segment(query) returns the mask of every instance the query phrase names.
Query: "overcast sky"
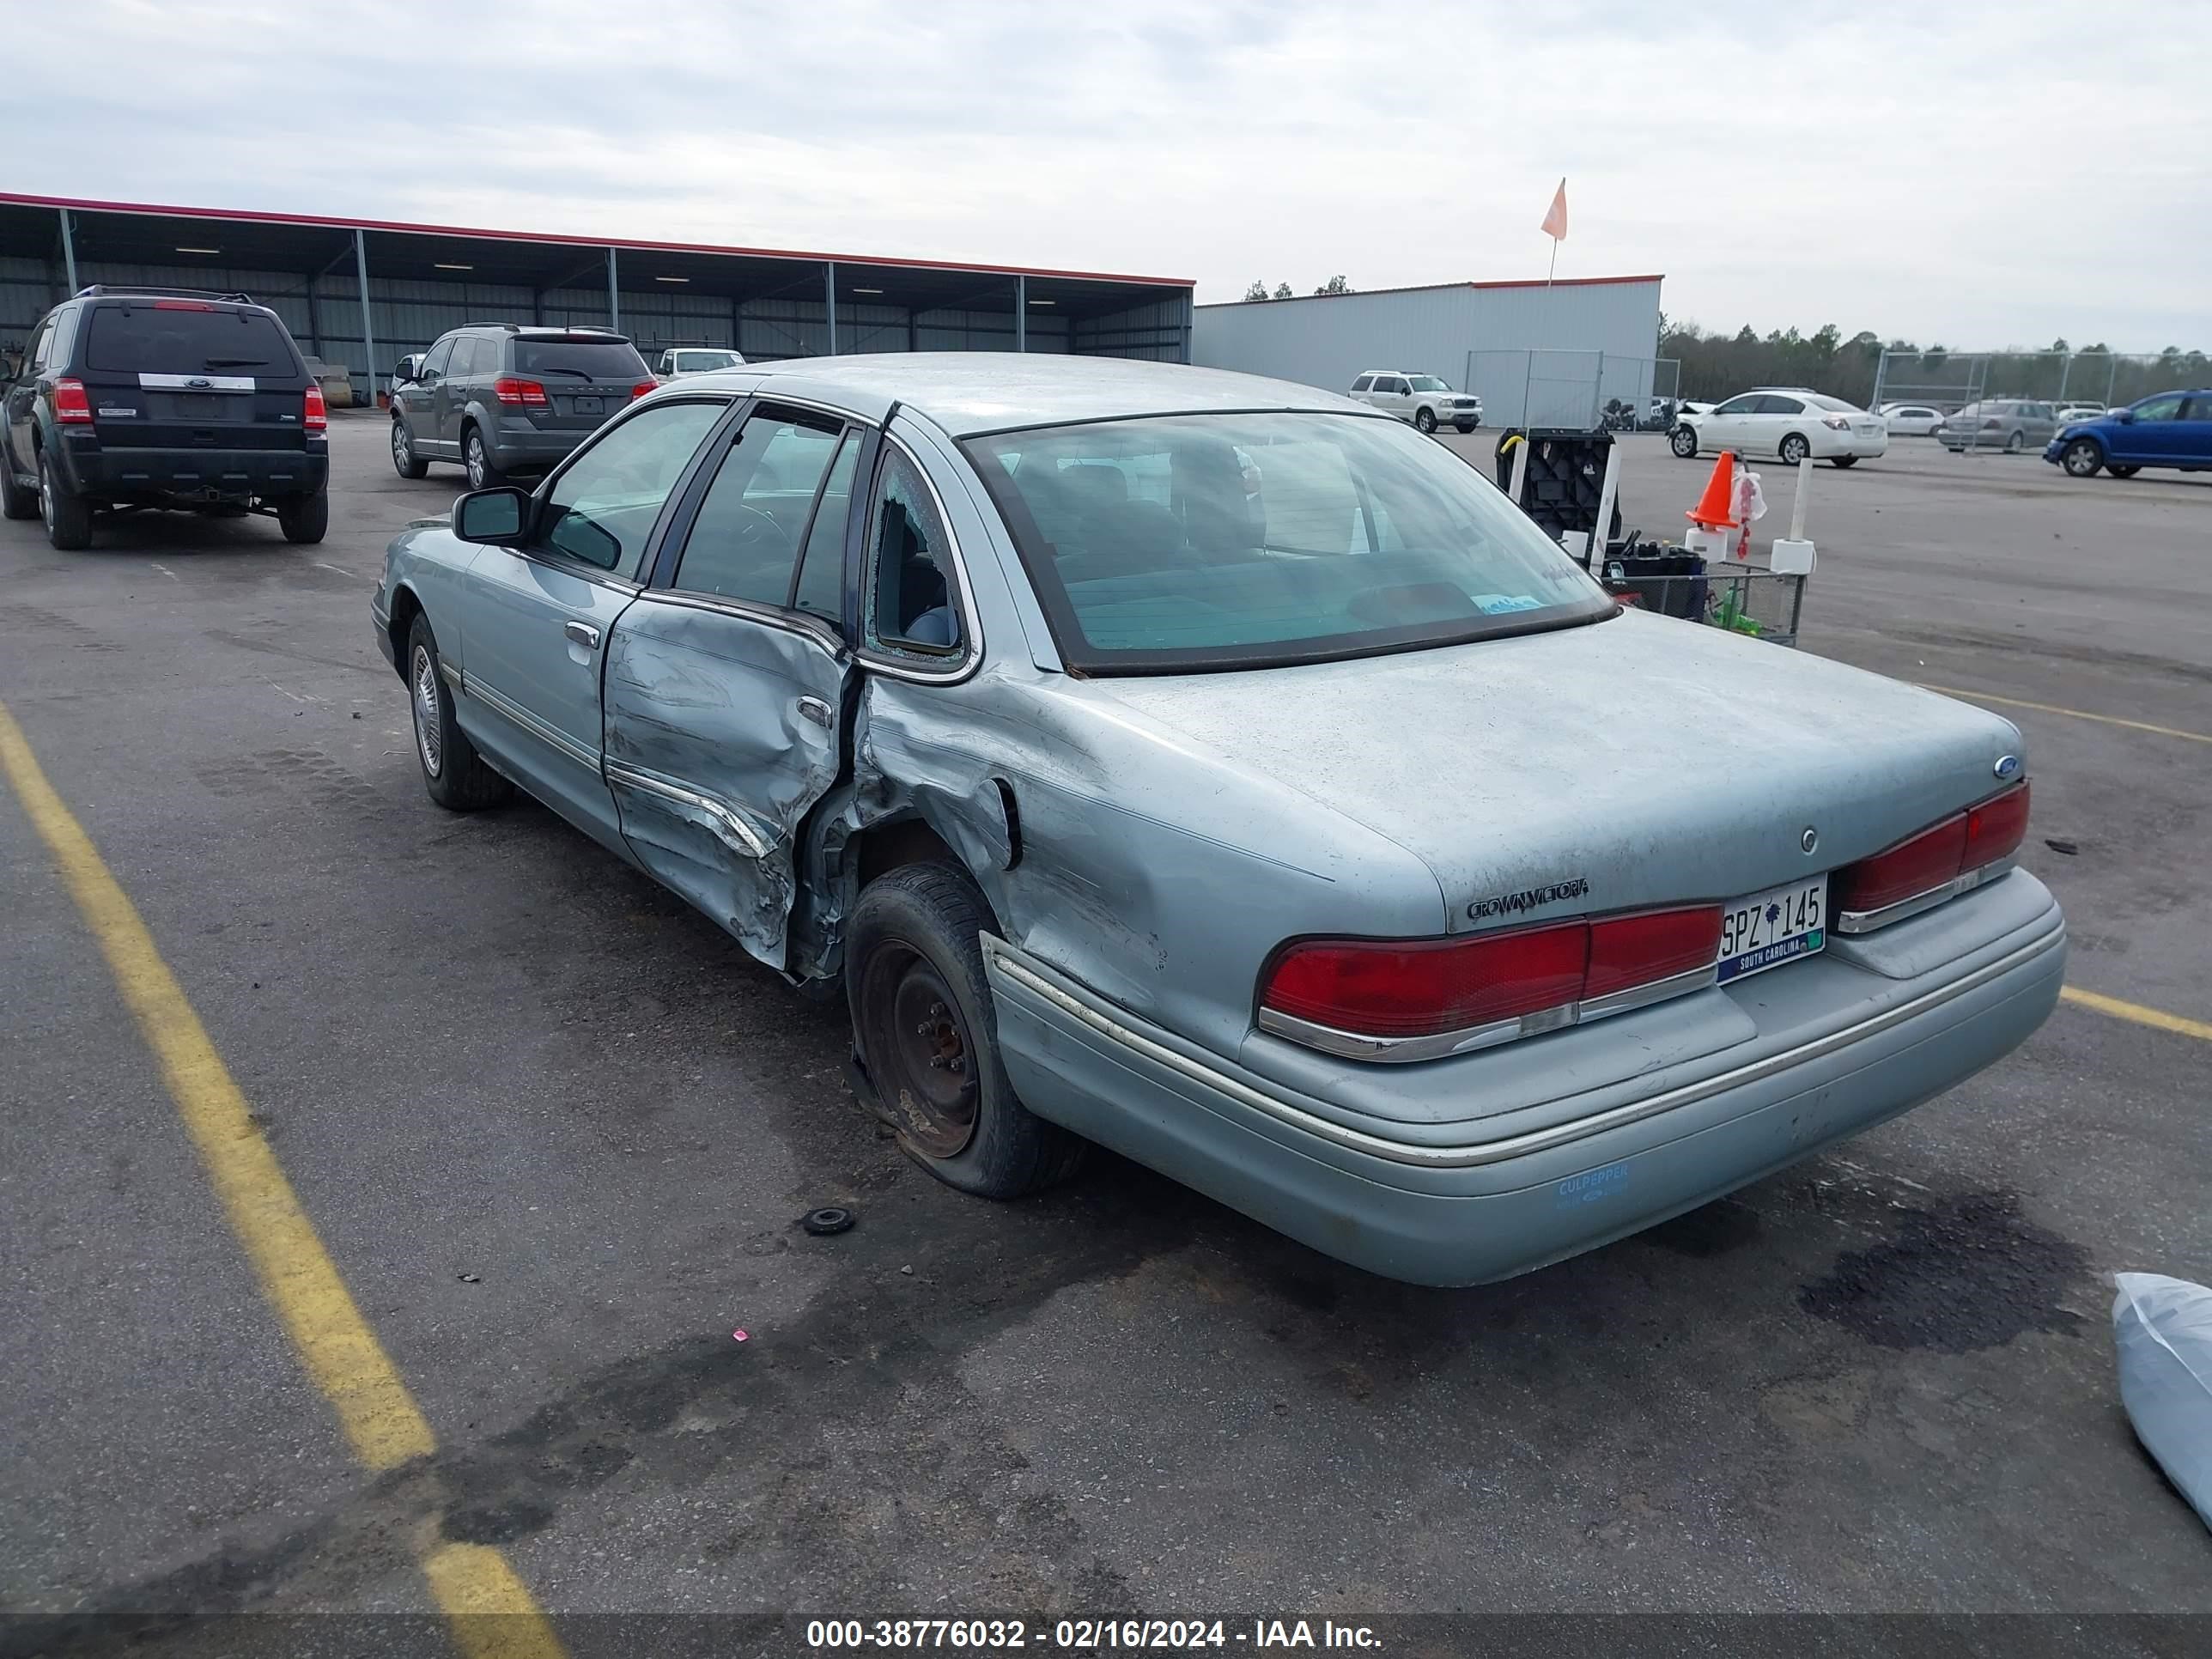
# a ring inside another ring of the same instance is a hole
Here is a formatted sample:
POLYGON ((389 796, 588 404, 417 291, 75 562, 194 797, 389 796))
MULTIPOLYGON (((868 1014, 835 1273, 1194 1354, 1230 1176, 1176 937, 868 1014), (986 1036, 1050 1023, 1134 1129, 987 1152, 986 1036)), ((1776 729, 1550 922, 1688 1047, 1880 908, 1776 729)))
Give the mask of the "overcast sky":
POLYGON ((8 8, 14 62, 75 68, 15 78, 4 174, 11 189, 48 194, 1193 276, 1202 301, 1237 298, 1255 276, 1307 291, 1338 271, 1357 287, 1542 276, 1550 245, 1536 228, 1563 173, 1572 212, 1560 276, 1664 272, 1666 311, 1715 328, 1838 325, 1966 348, 2102 339, 2121 351, 2212 345, 2212 4, 1852 4, 1436 3, 1101 0, 917 5, 905 0, 502 6, 82 0, 8 8), (20 107, 52 91, 51 115, 20 107))

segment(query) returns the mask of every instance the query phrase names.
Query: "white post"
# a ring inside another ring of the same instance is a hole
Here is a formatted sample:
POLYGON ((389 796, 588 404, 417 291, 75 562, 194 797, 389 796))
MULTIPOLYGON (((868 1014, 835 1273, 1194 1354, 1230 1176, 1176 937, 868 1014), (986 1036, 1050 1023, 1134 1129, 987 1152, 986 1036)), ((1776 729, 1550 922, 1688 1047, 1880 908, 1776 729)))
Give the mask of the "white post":
POLYGON ((1524 434, 1516 441, 1509 489, 1509 498, 1516 507, 1521 507, 1528 468, 1530 441, 1524 434))
POLYGON ((1775 541, 1769 552, 1769 568, 1778 574, 1809 575, 1815 566, 1815 547, 1805 536, 1808 496, 1814 463, 1809 455, 1798 463, 1796 491, 1793 501, 1789 538, 1775 541))
POLYGON ((1621 462, 1621 446, 1616 441, 1608 446, 1607 459, 1602 481, 1595 524, 1590 543, 1590 568, 1594 574, 1600 571, 1610 543, 1610 522, 1617 493, 1621 462))

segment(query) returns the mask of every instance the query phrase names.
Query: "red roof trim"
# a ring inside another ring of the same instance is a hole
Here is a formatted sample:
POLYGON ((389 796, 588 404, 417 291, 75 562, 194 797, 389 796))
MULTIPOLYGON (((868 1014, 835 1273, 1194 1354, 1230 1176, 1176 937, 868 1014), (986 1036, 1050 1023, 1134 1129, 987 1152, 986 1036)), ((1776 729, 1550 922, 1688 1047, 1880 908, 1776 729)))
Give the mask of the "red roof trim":
MULTIPOLYGON (((1292 301, 1340 299, 1368 295, 1467 289, 1540 289, 1663 283, 1662 273, 1565 278, 1548 283, 1540 279, 1514 279, 1443 283, 1355 291, 1342 295, 1295 295, 1289 297, 1292 301)), ((1249 304, 1274 304, 1289 302, 1270 299, 1265 301, 1216 301, 1196 307, 1200 309, 1249 304)))
POLYGON ((252 210, 227 210, 71 198, 0 191, 0 204, 110 213, 392 233, 653 252, 834 262, 864 266, 1023 276, 1165 287, 1192 288, 1193 279, 991 264, 550 234, 252 210))

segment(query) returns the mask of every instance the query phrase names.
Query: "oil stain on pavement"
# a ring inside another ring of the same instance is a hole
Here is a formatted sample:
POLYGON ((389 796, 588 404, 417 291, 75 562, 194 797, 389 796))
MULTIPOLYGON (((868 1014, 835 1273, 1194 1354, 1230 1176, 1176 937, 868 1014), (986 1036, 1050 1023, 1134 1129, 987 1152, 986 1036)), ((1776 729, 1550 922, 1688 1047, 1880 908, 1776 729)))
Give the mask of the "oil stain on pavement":
POLYGON ((1960 1195, 1904 1212, 1894 1238, 1844 1255, 1827 1275, 1801 1288, 1800 1308, 1883 1348, 1961 1353, 2002 1346, 2029 1331, 2069 1334, 2080 1328, 2081 1318, 2059 1305, 2064 1291, 2088 1273, 2089 1257, 2079 1246, 2021 1218, 2017 1196, 2003 1191, 1960 1195))

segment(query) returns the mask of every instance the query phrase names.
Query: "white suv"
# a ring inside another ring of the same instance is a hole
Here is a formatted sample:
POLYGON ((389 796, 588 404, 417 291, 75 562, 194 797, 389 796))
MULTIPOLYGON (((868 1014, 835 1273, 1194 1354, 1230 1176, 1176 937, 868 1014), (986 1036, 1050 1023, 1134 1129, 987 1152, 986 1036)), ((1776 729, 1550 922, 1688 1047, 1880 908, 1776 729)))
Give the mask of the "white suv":
POLYGON ((1439 423, 1449 423, 1464 434, 1481 424, 1482 407, 1480 397, 1455 393, 1446 382, 1434 375, 1394 371, 1371 371, 1361 374, 1353 383, 1349 394, 1352 398, 1411 422, 1423 433, 1432 432, 1439 423))

